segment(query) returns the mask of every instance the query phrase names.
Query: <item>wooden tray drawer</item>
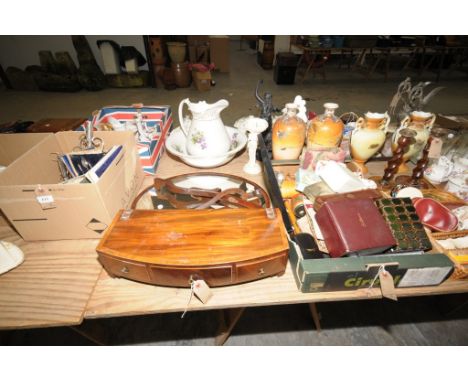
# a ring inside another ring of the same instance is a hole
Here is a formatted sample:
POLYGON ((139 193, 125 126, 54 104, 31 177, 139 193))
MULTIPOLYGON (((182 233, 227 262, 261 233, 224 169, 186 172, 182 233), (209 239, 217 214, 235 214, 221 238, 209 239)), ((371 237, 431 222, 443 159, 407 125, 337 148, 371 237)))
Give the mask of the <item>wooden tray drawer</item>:
POLYGON ((232 266, 203 268, 174 268, 176 267, 167 268, 154 266, 150 266, 151 277, 156 284, 160 285, 184 287, 189 287, 189 281, 191 276, 195 279, 203 279, 210 287, 224 285, 232 283, 232 266))
POLYGON ((132 262, 115 259, 111 257, 100 255, 99 258, 105 269, 112 275, 118 277, 122 277, 147 283, 152 282, 145 264, 141 264, 132 262))
POLYGON ((284 273, 287 261, 287 253, 282 255, 264 260, 247 262, 240 264, 236 265, 237 277, 237 282, 243 282, 255 280, 261 278, 275 275, 284 273))

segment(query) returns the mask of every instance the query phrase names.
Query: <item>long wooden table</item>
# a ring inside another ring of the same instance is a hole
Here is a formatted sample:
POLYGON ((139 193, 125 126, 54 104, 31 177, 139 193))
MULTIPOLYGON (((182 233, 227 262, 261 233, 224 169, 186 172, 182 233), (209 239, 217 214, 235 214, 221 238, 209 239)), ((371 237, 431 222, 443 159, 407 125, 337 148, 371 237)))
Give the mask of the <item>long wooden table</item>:
MULTIPOLYGON (((171 288, 148 285, 123 279, 111 278, 98 262, 95 249, 98 240, 76 240, 33 242, 24 242, 3 219, 0 229, 0 239, 10 241, 21 247, 26 256, 25 263, 0 277, 0 329, 16 329, 55 326, 77 326, 85 319, 175 312, 216 309, 230 309, 235 312, 230 322, 226 322, 225 335, 229 333, 229 325, 233 325, 244 307, 350 300, 383 298, 379 288, 335 292, 303 293, 298 291, 291 268, 288 266, 285 275, 233 286, 213 288, 213 297, 205 304, 194 298, 187 308, 190 293, 188 288, 171 288)), ((419 296, 468 292, 468 281, 456 281, 448 280, 436 287, 406 288, 397 289, 398 297, 419 296)), ((157 175, 164 177, 185 173, 201 171, 190 167, 164 154, 157 175)), ((245 153, 224 166, 210 171, 239 174, 263 185, 263 176, 248 176, 241 171, 248 157, 245 153)), ((381 174, 384 162, 369 163, 370 174, 381 174)), ((152 178, 147 178, 144 184, 149 184, 152 178)), ((226 336, 217 342, 222 343, 226 336)))

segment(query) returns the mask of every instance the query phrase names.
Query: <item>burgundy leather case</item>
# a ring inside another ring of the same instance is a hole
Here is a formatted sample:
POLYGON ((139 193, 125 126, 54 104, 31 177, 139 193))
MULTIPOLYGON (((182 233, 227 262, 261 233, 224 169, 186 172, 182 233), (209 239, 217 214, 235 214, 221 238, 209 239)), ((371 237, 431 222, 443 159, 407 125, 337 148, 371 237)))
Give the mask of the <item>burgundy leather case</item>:
POLYGON ((331 257, 339 257, 352 254, 361 255, 370 255, 382 252, 396 245, 396 242, 390 230, 375 204, 371 199, 343 199, 339 200, 328 200, 316 214, 316 219, 324 238, 328 250, 331 257))

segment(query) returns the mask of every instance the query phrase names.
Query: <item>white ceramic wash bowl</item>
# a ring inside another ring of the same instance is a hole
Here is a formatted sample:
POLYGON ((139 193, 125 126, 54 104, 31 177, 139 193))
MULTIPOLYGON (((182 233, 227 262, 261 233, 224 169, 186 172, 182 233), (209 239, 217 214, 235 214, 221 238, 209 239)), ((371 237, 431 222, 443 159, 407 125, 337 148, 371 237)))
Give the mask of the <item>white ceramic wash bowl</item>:
POLYGON ((229 135, 232 143, 232 149, 226 153, 218 156, 197 156, 188 154, 186 150, 186 137, 180 127, 175 128, 170 134, 166 141, 166 149, 172 154, 180 158, 182 161, 191 166, 199 168, 211 168, 220 166, 230 161, 240 151, 246 146, 247 138, 245 134, 233 127, 226 126, 229 135))

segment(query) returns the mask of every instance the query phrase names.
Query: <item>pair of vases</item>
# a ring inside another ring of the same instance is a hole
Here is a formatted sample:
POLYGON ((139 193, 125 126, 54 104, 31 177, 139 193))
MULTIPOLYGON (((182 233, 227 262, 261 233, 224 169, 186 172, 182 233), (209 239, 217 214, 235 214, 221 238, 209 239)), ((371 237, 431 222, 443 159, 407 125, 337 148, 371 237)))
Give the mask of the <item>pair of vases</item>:
MULTIPOLYGON (((363 174, 368 172, 365 163, 381 149, 385 141, 390 119, 387 113, 369 113, 365 113, 365 118, 359 118, 352 133, 350 144, 353 161, 363 174)), ((410 130, 414 132, 412 141, 408 148, 403 154, 402 161, 398 168, 398 173, 403 173, 409 170, 406 162, 411 158, 421 152, 426 145, 433 125, 435 121, 436 116, 431 113, 420 111, 414 111, 407 115, 392 136, 392 151, 395 152, 398 146, 398 141, 403 130, 410 130)))
POLYGON ((327 103, 324 105, 325 109, 325 113, 316 117, 307 124, 302 119, 297 116, 298 107, 295 103, 286 104, 286 113, 281 117, 276 120, 273 126, 273 135, 272 140, 273 158, 279 160, 291 160, 298 159, 305 143, 308 149, 315 149, 319 150, 324 149, 338 147, 342 139, 344 126, 343 122, 333 114, 338 107, 336 103, 327 103))
MULTIPOLYGON (((367 112, 364 117, 357 120, 355 128, 352 133, 350 142, 351 154, 354 163, 363 174, 369 171, 364 164, 381 149, 385 142, 389 124, 391 119, 387 113, 375 113, 367 112)), ((398 168, 398 173, 403 173, 409 170, 406 162, 411 158, 421 152, 427 142, 436 117, 431 113, 419 111, 414 111, 407 115, 392 136, 392 151, 395 152, 398 146, 398 141, 401 135, 402 131, 407 129, 414 132, 414 136, 412 141, 408 148, 403 154, 402 161, 398 168)))

